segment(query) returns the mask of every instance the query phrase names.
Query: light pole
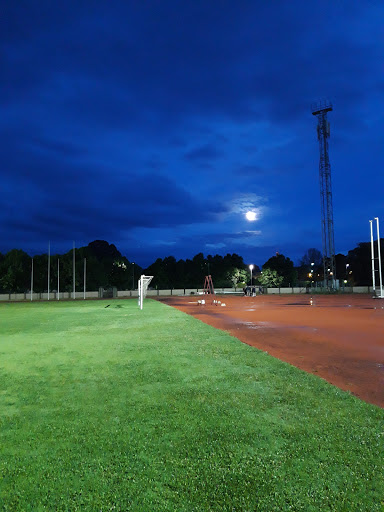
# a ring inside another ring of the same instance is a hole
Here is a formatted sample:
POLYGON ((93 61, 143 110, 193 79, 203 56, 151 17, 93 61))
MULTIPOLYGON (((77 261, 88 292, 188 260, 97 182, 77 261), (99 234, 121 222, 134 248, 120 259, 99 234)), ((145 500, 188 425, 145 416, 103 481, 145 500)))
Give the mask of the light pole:
POLYGON ((49 241, 48 248, 48 284, 48 290, 47 299, 49 302, 50 298, 50 243, 49 241))
POLYGON ((380 298, 384 298, 383 293, 382 275, 381 260, 380 242, 379 227, 379 218, 375 216, 375 219, 377 223, 377 234, 378 254, 378 269, 379 273, 380 291, 380 298))
POLYGON ((31 302, 33 299, 33 272, 34 268, 33 270, 33 265, 34 261, 32 257, 31 266, 31 302))
POLYGON ((76 298, 76 292, 75 275, 75 243, 73 240, 73 300, 77 299, 76 298))
POLYGON ((135 289, 134 284, 134 262, 132 262, 132 280, 133 278, 132 283, 132 290, 134 290, 135 289))
POLYGON ((86 258, 84 258, 84 276, 83 291, 83 295, 84 301, 86 298, 86 258))
POLYGON ((345 274, 344 285, 348 285, 348 269, 350 265, 351 264, 347 263, 345 265, 345 274))
POLYGON ((252 274, 254 267, 254 265, 252 264, 250 265, 249 266, 249 267, 251 275, 251 287, 252 285, 252 274))
POLYGON ((372 276, 373 292, 374 296, 376 295, 375 276, 375 262, 374 249, 373 230, 372 223, 374 222, 371 220, 369 220, 370 226, 371 246, 371 258, 372 272, 372 276))
POLYGON ((311 279, 311 288, 312 286, 312 281, 313 283, 312 279, 314 271, 314 267, 315 263, 313 262, 311 262, 311 267, 310 271, 309 276, 311 279))

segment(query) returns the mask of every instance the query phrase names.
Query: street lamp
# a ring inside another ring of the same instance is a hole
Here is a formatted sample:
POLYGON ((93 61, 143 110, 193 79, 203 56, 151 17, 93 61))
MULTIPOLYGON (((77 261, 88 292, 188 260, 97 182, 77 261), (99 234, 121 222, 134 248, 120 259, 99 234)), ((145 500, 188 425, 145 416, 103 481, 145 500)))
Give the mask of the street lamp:
POLYGON ((315 263, 313 262, 311 262, 311 267, 309 275, 310 279, 311 277, 311 280, 314 272, 314 267, 315 263))
POLYGON ((252 272, 254 268, 254 265, 252 264, 250 265, 249 266, 249 267, 251 275, 251 287, 252 285, 252 272))

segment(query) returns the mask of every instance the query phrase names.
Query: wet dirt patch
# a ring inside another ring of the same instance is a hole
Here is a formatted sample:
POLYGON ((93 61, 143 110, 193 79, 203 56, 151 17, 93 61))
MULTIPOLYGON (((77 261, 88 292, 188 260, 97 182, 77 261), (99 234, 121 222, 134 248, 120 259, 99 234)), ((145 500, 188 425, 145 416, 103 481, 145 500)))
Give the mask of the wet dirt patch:
POLYGON ((250 297, 234 296, 216 297, 226 303, 226 307, 217 307, 207 300, 205 305, 187 303, 190 297, 163 297, 159 300, 191 315, 210 325, 228 332, 243 342, 269 353, 273 356, 314 374, 368 402, 384 407, 384 307, 369 296, 338 295, 334 296, 314 296, 311 300, 290 302, 287 296, 277 296, 250 297))

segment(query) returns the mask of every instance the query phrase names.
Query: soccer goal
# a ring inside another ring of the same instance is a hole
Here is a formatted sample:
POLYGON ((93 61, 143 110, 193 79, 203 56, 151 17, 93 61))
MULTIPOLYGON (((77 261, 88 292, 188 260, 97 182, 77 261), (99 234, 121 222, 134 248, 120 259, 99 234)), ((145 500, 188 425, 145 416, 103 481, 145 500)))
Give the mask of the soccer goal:
POLYGON ((146 296, 149 284, 153 278, 153 276, 149 276, 141 275, 141 276, 138 282, 138 304, 141 310, 143 309, 143 303, 144 299, 146 296))

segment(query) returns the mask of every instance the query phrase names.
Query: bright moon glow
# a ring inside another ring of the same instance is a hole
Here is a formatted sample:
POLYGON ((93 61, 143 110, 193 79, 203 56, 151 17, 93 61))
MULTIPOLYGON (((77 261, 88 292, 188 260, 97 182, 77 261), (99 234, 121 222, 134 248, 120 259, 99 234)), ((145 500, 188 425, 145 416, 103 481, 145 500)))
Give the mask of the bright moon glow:
POLYGON ((256 212, 252 211, 248 211, 246 214, 246 217, 248 221, 255 221, 256 219, 256 212))

